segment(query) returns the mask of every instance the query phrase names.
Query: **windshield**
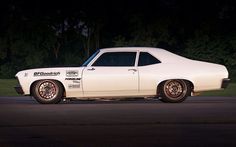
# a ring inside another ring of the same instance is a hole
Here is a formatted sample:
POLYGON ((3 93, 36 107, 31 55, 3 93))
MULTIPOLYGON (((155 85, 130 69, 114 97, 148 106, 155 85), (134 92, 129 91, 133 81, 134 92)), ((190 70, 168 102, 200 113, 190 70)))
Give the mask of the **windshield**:
POLYGON ((90 63, 91 59, 92 61, 93 59, 99 52, 99 50, 97 51, 85 61, 82 65, 82 66, 86 66, 90 63))

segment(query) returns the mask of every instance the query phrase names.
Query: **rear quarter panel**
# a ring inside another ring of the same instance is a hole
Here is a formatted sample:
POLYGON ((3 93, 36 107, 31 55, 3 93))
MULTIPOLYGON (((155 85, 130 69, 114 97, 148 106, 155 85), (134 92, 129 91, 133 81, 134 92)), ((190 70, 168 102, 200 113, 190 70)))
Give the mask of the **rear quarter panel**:
POLYGON ((155 94, 156 92, 157 87, 161 82, 172 79, 182 79, 190 81, 194 86, 194 90, 195 92, 221 89, 221 84, 223 79, 228 77, 228 73, 227 69, 223 66, 221 65, 203 62, 191 60, 186 61, 174 63, 162 63, 154 65, 139 67, 139 78, 140 76, 139 84, 140 82, 139 88, 140 92, 144 94, 147 93, 155 94))

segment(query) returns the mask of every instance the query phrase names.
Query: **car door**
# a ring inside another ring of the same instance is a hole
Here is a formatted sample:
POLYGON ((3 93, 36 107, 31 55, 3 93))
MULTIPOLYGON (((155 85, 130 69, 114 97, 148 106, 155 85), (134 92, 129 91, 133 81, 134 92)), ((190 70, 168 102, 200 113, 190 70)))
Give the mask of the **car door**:
POLYGON ((136 95, 138 92, 138 71, 136 66, 135 65, 137 52, 104 52, 89 66, 84 68, 83 73, 83 77, 82 79, 84 96, 86 97, 119 96, 125 96, 136 95))

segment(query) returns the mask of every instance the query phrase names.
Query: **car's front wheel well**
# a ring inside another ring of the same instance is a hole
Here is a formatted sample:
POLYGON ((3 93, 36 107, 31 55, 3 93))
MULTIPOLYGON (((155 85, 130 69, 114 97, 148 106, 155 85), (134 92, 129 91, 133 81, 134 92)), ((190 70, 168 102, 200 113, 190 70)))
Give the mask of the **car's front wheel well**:
MULTIPOLYGON (((33 82, 30 86, 30 96, 32 96, 33 88, 36 83, 43 80, 50 80, 52 79, 40 79, 42 80, 37 80, 33 82)), ((60 84, 63 90, 63 95, 65 98, 66 94, 65 87, 64 86, 60 81, 56 80, 52 80, 53 81, 55 81, 60 84)))
POLYGON ((161 95, 161 87, 163 84, 164 83, 169 80, 183 80, 186 84, 187 83, 188 86, 190 86, 191 92, 194 90, 194 85, 191 81, 184 79, 170 79, 166 80, 165 80, 161 82, 157 85, 157 92, 156 92, 158 97, 159 96, 161 95))

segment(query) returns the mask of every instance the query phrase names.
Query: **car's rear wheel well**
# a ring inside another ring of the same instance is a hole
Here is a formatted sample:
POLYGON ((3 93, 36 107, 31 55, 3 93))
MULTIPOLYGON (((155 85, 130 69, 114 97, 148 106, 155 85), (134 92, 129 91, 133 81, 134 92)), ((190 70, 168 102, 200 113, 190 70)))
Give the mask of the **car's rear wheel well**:
POLYGON ((164 83, 169 80, 182 80, 189 86, 190 86, 191 92, 194 90, 194 86, 192 82, 188 80, 184 79, 170 79, 166 80, 165 80, 159 83, 157 87, 157 96, 160 96, 161 94, 161 87, 163 84, 164 83))
POLYGON ((60 84, 63 90, 63 95, 65 98, 66 94, 65 87, 64 86, 60 81, 56 80, 52 79, 54 80, 50 79, 40 79, 42 80, 37 80, 33 82, 30 86, 30 94, 32 97, 32 93, 34 85, 39 81, 46 80, 50 80, 55 81, 60 84))

